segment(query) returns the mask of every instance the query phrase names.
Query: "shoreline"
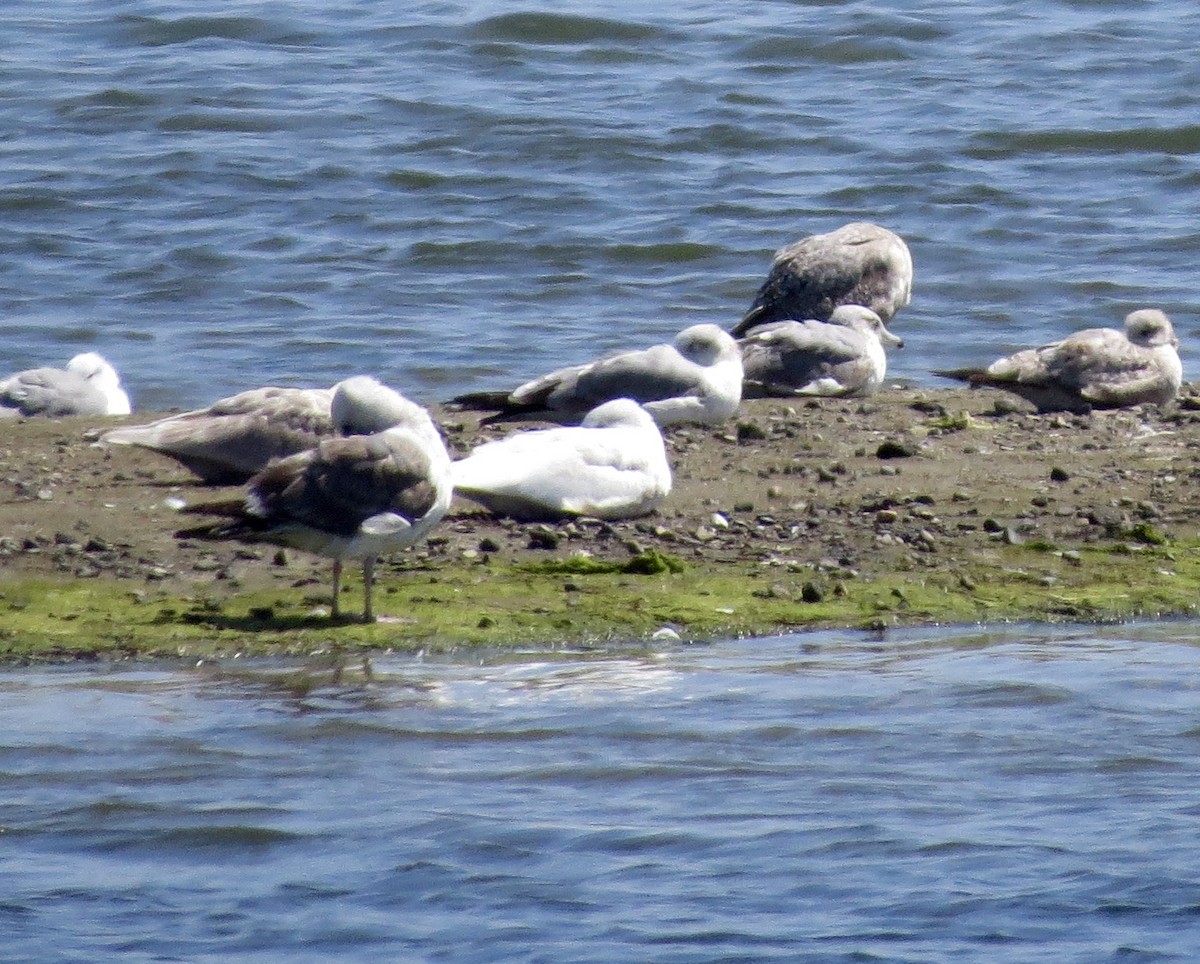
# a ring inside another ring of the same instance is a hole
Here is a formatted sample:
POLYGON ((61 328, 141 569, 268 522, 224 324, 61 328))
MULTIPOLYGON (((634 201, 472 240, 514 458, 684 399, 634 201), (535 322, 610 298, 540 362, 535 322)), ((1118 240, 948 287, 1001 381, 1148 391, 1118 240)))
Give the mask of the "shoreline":
MULTIPOLYGON (((997 391, 891 386, 866 399, 749 400, 726 426, 683 426, 666 432, 675 488, 658 512, 637 520, 525 524, 496 519, 458 499, 426 543, 383 561, 378 568, 376 625, 328 622, 329 562, 293 550, 175 540, 180 521, 166 500, 206 501, 238 490, 199 486, 174 461, 139 450, 92 445, 97 428, 154 420, 155 412, 123 419, 30 420, 6 424, 0 450, 0 662, 308 654, 333 648, 344 652, 646 642, 655 635, 688 640, 765 635, 809 629, 1053 621, 1084 622, 1195 615, 1200 597, 1200 398, 1188 385, 1171 405, 1077 415, 1028 415, 997 391)), ((477 414, 432 407, 456 456, 482 438, 533 427, 515 423, 479 431, 477 414)), ((362 576, 348 565, 343 608, 357 611, 362 576)))

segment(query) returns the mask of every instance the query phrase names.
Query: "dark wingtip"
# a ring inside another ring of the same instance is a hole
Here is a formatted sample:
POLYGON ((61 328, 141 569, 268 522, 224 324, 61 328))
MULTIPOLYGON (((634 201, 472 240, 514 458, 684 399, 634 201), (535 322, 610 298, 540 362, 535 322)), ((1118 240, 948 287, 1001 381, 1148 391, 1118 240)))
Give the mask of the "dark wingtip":
POLYGON ((481 410, 504 409, 508 407, 510 393, 503 391, 482 391, 462 394, 451 399, 444 404, 461 409, 474 410, 481 410))

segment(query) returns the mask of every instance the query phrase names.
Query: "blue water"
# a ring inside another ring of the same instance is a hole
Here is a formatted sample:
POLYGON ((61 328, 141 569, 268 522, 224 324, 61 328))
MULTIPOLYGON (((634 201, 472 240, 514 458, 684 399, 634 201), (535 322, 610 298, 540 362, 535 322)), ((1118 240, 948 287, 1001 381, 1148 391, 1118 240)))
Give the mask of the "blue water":
POLYGON ((423 401, 496 386, 607 350, 654 343, 699 320, 731 325, 749 304, 777 246, 860 217, 884 223, 908 238, 918 266, 914 302, 895 322, 909 347, 892 358, 893 376, 931 385, 930 367, 975 362, 1091 324, 1119 324, 1128 308, 1154 304, 1171 313, 1182 333, 1186 376, 1196 376, 1195 266, 1200 248, 1200 9, 1190 0, 1099 0, 885 4, 848 0, 520 6, 488 2, 226 1, 216 10, 169 0, 8 0, 0 61, 0 368, 60 362, 85 346, 110 355, 143 410, 198 403, 260 383, 325 384, 352 372, 372 372, 423 401))
POLYGON ((384 657, 369 677, 273 664, 11 671, 0 676, 0 781, 5 799, 0 851, 4 960, 875 961, 1194 961, 1200 942, 1200 736, 1196 700, 1200 655, 1194 626, 1151 625, 1116 628, 816 634, 637 652, 493 654, 434 659, 384 657))
MULTIPOLYGON (((1200 10, 1191 0, 888 4, 843 0, 542 5, 334 0, 187 5, 173 0, 7 0, 0 50, 0 370, 63 362, 78 350, 99 349, 117 364, 139 409, 194 405, 260 383, 327 384, 354 372, 371 372, 422 401, 493 387, 610 349, 650 344, 700 320, 731 326, 750 302, 777 246, 855 219, 877 220, 907 237, 918 267, 913 303, 893 323, 908 347, 890 358, 893 377, 933 386, 929 368, 977 362, 1154 304, 1176 320, 1187 378, 1197 378, 1195 271, 1200 249, 1200 10)), ((432 960, 1195 961, 1200 942, 1196 626, 812 635, 640 652, 521 654, 376 661, 372 676, 274 664, 7 671, 0 678, 0 958, 7 960, 432 960)))

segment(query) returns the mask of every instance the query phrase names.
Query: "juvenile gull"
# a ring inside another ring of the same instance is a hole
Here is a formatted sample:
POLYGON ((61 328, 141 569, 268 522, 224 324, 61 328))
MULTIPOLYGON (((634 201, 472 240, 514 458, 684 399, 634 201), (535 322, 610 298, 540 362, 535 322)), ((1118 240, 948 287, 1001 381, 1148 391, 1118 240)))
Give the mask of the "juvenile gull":
POLYGON ((333 559, 332 617, 338 618, 341 575, 345 559, 362 560, 364 585, 364 621, 373 621, 372 590, 375 562, 380 555, 405 548, 421 540, 444 515, 451 501, 450 460, 439 432, 425 409, 377 383, 373 403, 377 417, 392 426, 374 434, 324 439, 313 448, 274 462, 250 480, 242 499, 186 507, 181 511, 221 517, 221 521, 177 532, 177 537, 274 543, 311 552, 333 559))
POLYGON ((63 369, 45 367, 21 371, 0 380, 0 417, 37 416, 57 417, 79 415, 128 415, 131 411, 130 401, 114 368, 99 353, 89 352, 74 356, 63 369))
POLYGON ((206 408, 186 412, 143 425, 123 427, 109 431, 100 438, 101 443, 141 447, 175 459, 208 484, 242 484, 272 461, 313 448, 323 439, 339 435, 368 434, 385 429, 375 402, 378 383, 368 376, 355 376, 329 388, 262 387, 221 399, 206 408))
POLYGON ((1158 309, 1140 309, 1127 315, 1123 331, 1107 328, 1085 329, 1058 341, 998 359, 985 368, 934 370, 934 374, 967 382, 973 387, 986 386, 1007 390, 1033 403, 1041 411, 1086 412, 1093 408, 1116 408, 1146 403, 1163 404, 1176 396, 1182 382, 1182 365, 1177 351, 1178 341, 1168 317, 1158 309))
POLYGON ((510 392, 480 392, 459 396, 451 401, 465 408, 500 410, 484 421, 531 415, 561 422, 574 422, 602 402, 624 397, 641 403, 660 427, 681 422, 720 423, 735 413, 741 398, 742 366, 740 349, 730 335, 714 324, 698 324, 682 330, 671 343, 611 355, 588 363, 563 368, 526 383, 510 392))
POLYGON ((732 331, 735 337, 741 337, 758 326, 778 321, 808 319, 827 320, 838 305, 857 304, 871 308, 886 324, 899 309, 910 303, 913 277, 913 263, 908 247, 898 235, 880 226, 867 222, 853 222, 828 233, 807 237, 781 249, 776 253, 767 278, 760 288, 752 305, 732 331))
POLYGON ((483 505, 494 513, 522 519, 542 519, 584 515, 607 519, 619 519, 645 514, 657 506, 671 490, 671 475, 660 430, 648 413, 631 399, 619 399, 604 403, 586 415, 581 425, 522 432, 477 446, 468 456, 451 464, 455 493, 483 505))
POLYGON ((872 393, 880 386, 886 373, 885 345, 903 347, 903 341, 888 330, 875 312, 860 305, 840 305, 833 311, 828 321, 780 321, 757 327, 740 342, 745 373, 743 388, 744 397, 809 395, 820 396, 859 396, 872 393))

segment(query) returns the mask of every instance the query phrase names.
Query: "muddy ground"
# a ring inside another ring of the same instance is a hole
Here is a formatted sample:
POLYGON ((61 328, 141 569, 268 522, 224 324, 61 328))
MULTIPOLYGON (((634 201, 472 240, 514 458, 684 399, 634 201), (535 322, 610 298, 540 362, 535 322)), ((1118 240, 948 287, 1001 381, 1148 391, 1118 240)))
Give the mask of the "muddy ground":
MULTIPOLYGON (((1016 546, 1038 547, 1069 563, 1089 547, 1193 542, 1200 538, 1200 397, 1191 386, 1171 406, 1079 415, 1035 415, 990 390, 893 387, 866 400, 747 401, 736 419, 721 428, 682 427, 667 432, 675 488, 659 512, 617 524, 584 519, 552 525, 511 523, 458 501, 428 542, 395 561, 397 567, 451 568, 465 562, 510 563, 587 555, 600 560, 626 560, 653 549, 703 570, 737 573, 800 572, 866 582, 898 574, 955 573, 969 591, 972 572, 1016 546)), ((185 594, 198 589, 230 598, 262 586, 324 588, 329 564, 290 550, 181 541, 172 536, 181 523, 170 502, 206 500, 235 491, 200 487, 174 462, 147 452, 92 444, 104 419, 0 421, 0 587, 44 581, 98 580, 185 594)), ((457 454, 483 438, 530 426, 480 428, 471 414, 438 410, 437 417, 457 454)), ((156 413, 138 413, 126 421, 150 421, 156 413)))

